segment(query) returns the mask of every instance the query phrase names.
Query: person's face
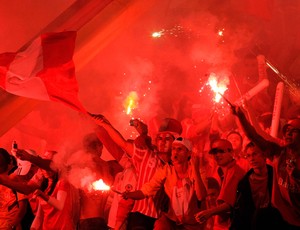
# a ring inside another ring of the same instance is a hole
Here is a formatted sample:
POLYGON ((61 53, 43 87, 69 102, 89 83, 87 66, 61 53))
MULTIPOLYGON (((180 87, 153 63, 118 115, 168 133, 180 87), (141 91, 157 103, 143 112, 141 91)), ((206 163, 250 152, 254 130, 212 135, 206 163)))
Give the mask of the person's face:
POLYGON ((249 163, 250 168, 257 169, 261 169, 265 167, 266 167, 266 161, 263 155, 263 152, 256 146, 252 147, 249 147, 246 151, 246 157, 249 163))
POLYGON ((286 145, 288 145, 299 144, 300 140, 300 130, 293 127, 292 126, 288 126, 286 129, 284 136, 284 138, 286 145))
POLYGON ((233 159, 232 152, 232 150, 228 149, 228 145, 222 142, 217 141, 213 143, 212 148, 213 149, 215 149, 215 151, 213 154, 215 160, 218 166, 225 166, 229 164, 233 159))
POLYGON ((171 159, 173 164, 182 164, 188 162, 189 158, 189 154, 190 156, 188 149, 183 145, 179 143, 173 143, 172 146, 172 152, 171 159))
POLYGON ((241 138, 238 134, 234 133, 233 133, 231 134, 227 137, 227 139, 230 143, 231 141, 232 146, 234 150, 241 150, 242 148, 242 140, 241 138))
POLYGON ((166 153, 171 151, 173 140, 174 142, 174 137, 169 133, 159 133, 156 138, 156 143, 158 152, 166 153))
POLYGON ((212 202, 214 203, 210 205, 216 205, 216 201, 219 195, 219 190, 215 188, 208 188, 207 190, 207 194, 209 195, 211 203, 212 202))

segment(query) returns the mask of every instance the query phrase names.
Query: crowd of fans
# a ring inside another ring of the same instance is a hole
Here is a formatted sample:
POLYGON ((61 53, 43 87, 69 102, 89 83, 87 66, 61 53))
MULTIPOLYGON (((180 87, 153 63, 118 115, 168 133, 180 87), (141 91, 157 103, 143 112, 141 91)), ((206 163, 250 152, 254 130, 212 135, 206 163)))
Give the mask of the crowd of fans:
MULTIPOLYGON (((38 154, 31 150, 25 150, 14 145, 12 151, 0 148, 0 230, 17 229, 47 230, 70 229, 88 230, 99 229, 131 230, 200 229, 207 230, 232 229, 300 229, 300 114, 296 114, 288 119, 282 119, 278 137, 270 137, 269 132, 273 113, 264 113, 255 117, 251 111, 251 105, 245 103, 241 105, 231 105, 226 124, 221 124, 217 113, 207 119, 194 120, 187 116, 182 116, 182 119, 166 118, 159 121, 159 127, 154 136, 149 136, 147 124, 137 119, 132 120, 131 124, 140 134, 135 140, 125 139, 119 131, 102 115, 89 115, 97 126, 94 133, 87 134, 82 141, 82 151, 89 155, 92 163, 88 167, 90 172, 110 186, 110 191, 99 191, 84 185, 75 184, 67 176, 74 166, 69 159, 69 164, 55 165, 55 158, 60 156, 58 152, 49 150, 42 154, 38 154), (103 145, 116 160, 106 161, 101 158, 103 145)), ((77 163, 76 167, 86 171, 86 164, 77 163)))
MULTIPOLYGON (((78 188, 68 180, 68 172, 54 165, 54 158, 60 154, 50 150, 40 156, 33 151, 20 149, 15 146, 10 153, 6 149, 0 148, 0 191, 1 195, 0 212, 0 229, 217 229, 291 229, 300 229, 300 118, 296 117, 283 124, 281 139, 267 138, 268 134, 262 135, 252 124, 245 108, 238 106, 231 107, 232 116, 236 117, 236 126, 226 132, 221 133, 212 127, 206 136, 206 144, 201 146, 193 143, 195 139, 182 135, 183 128, 181 122, 172 118, 166 118, 162 120, 154 140, 148 134, 148 126, 136 118, 132 123, 140 135, 134 140, 126 140, 103 115, 90 115, 98 126, 95 132, 85 136, 82 146, 83 150, 90 155, 93 163, 90 168, 97 176, 111 186, 111 192, 99 192, 83 186, 78 188), (103 145, 115 156, 116 161, 106 161, 101 158, 103 145)), ((266 127, 265 119, 260 118, 261 127, 266 127)), ((201 124, 202 129, 197 132, 206 132, 206 127, 201 124)))

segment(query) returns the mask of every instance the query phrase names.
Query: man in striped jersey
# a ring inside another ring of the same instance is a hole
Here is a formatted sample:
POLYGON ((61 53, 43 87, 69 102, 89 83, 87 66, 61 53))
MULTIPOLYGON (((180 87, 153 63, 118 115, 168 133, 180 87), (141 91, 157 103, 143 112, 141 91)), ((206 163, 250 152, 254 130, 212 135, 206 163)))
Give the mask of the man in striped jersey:
MULTIPOLYGON (((124 139, 122 135, 101 115, 92 115, 96 123, 101 126, 104 127, 114 141, 130 155, 137 173, 137 190, 141 189, 142 185, 150 180, 158 168, 163 167, 163 165, 170 161, 172 144, 176 137, 180 135, 182 131, 182 127, 180 122, 171 118, 166 118, 162 120, 159 130, 154 141, 155 145, 151 145, 151 140, 148 135, 148 130, 146 125, 140 121, 136 119, 132 121, 131 125, 135 127, 140 134, 140 135, 133 143, 124 139)), ((155 220, 159 217, 161 209, 165 207, 164 203, 165 199, 165 195, 163 189, 154 197, 150 197, 146 199, 136 201, 128 219, 128 229, 151 230, 153 229, 155 220)))

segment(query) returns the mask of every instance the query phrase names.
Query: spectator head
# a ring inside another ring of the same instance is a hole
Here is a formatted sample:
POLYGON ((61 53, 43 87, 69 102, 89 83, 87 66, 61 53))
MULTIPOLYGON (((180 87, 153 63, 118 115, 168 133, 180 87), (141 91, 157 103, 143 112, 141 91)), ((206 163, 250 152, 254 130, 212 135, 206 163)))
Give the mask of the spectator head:
POLYGON ((182 127, 180 122, 175 119, 171 118, 165 118, 161 123, 158 133, 156 137, 156 145, 159 153, 160 152, 169 152, 171 151, 172 143, 175 139, 177 137, 182 133, 182 127))
POLYGON ((239 132, 235 131, 230 131, 232 132, 229 132, 226 138, 227 140, 231 142, 232 146, 234 151, 241 151, 243 147, 243 138, 239 132))
POLYGON ((172 144, 172 154, 171 158, 173 163, 182 164, 190 160, 192 151, 192 144, 189 140, 182 137, 179 137, 175 139, 172 144))
POLYGON ((50 178, 57 177, 57 173, 58 169, 56 164, 55 163, 57 158, 55 157, 59 157, 58 154, 58 152, 53 150, 48 150, 44 152, 44 154, 40 157, 47 160, 51 160, 51 164, 50 166, 52 170, 49 170, 41 169, 42 173, 43 174, 45 178, 50 178))
POLYGON ((256 145, 252 142, 251 142, 246 145, 245 150, 246 157, 249 163, 250 168, 253 168, 254 170, 259 169, 266 167, 266 158, 264 155, 262 150, 256 145))
POLYGON ((213 199, 214 203, 215 206, 216 204, 216 200, 219 194, 220 190, 220 186, 218 182, 215 178, 211 177, 207 177, 207 194, 210 199, 213 199))
POLYGON ((193 151, 192 150, 192 146, 193 147, 191 142, 189 142, 191 141, 187 139, 182 137, 178 137, 173 141, 172 145, 174 145, 172 146, 180 144, 184 146, 187 150, 189 152, 193 151))
POLYGON ((214 189, 218 191, 220 190, 220 186, 218 182, 215 178, 211 177, 207 177, 207 185, 208 189, 214 189))
POLYGON ((0 174, 2 174, 9 171, 12 168, 16 166, 17 166, 16 160, 13 156, 8 153, 8 151, 3 148, 0 148, 0 174))
POLYGON ((272 122, 272 118, 273 114, 270 112, 265 112, 267 113, 264 113, 259 116, 258 116, 257 120, 260 127, 267 133, 271 132, 270 131, 270 129, 272 122))
POLYGON ((215 160, 219 167, 220 166, 226 166, 231 162, 233 161, 233 149, 232 145, 228 140, 224 139, 218 139, 214 141, 213 141, 211 145, 211 150, 210 148, 209 154, 213 155, 215 160))
POLYGON ((175 137, 179 136, 182 132, 182 127, 181 123, 177 120, 172 118, 166 118, 164 119, 163 119, 160 125, 158 133, 169 133, 173 135, 175 137))
POLYGON ((83 139, 83 147, 85 151, 89 153, 96 154, 100 157, 101 157, 102 152, 103 148, 103 144, 102 143, 99 139, 95 133, 90 133, 86 135, 85 135, 83 139))
POLYGON ((299 145, 300 143, 300 118, 296 118, 296 119, 289 120, 283 127, 283 132, 284 138, 286 145, 299 145))

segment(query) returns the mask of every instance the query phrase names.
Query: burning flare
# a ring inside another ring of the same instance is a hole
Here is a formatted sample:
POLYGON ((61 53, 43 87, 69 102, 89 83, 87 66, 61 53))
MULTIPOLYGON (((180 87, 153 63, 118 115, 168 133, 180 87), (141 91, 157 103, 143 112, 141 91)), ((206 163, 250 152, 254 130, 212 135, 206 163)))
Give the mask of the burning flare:
POLYGON ((228 89, 227 86, 229 83, 229 79, 227 76, 223 77, 222 78, 217 76, 215 73, 211 73, 208 79, 208 83, 206 84, 210 85, 212 91, 215 92, 215 96, 214 101, 218 103, 222 97, 220 94, 222 94, 222 96, 227 89, 228 89))
POLYGON ((106 185, 103 181, 104 180, 100 179, 96 181, 91 184, 91 189, 99 191, 106 191, 110 190, 110 186, 106 185))
POLYGON ((138 98, 139 100, 137 93, 134 91, 130 92, 129 94, 125 100, 124 105, 126 112, 127 115, 132 114, 132 110, 136 108, 138 104, 138 98))

